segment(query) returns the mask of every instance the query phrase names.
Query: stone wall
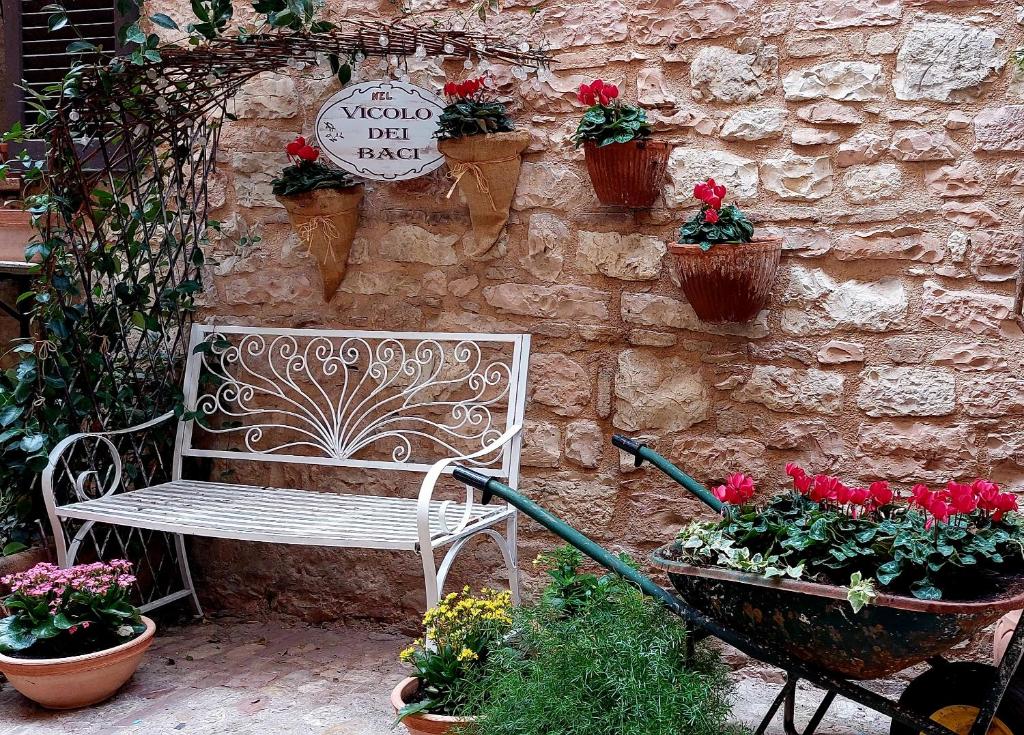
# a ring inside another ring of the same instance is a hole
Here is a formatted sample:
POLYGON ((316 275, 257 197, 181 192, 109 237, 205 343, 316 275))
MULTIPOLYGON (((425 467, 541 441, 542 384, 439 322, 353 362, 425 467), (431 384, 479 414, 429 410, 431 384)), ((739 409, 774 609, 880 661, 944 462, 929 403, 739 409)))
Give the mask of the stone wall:
MULTIPOLYGON (((861 480, 879 477, 903 483, 985 475, 1012 485, 1024 477, 1022 334, 1010 311, 1020 247, 1020 192, 1024 190, 1024 103, 1011 55, 1021 41, 1021 8, 1004 0, 631 0, 600 0, 595 3, 549 2, 533 17, 519 4, 495 19, 500 29, 528 23, 552 45, 552 70, 519 82, 508 67, 480 65, 506 84, 519 124, 532 133, 506 238, 485 258, 473 259, 468 213, 441 171, 403 184, 370 183, 348 275, 336 298, 324 305, 314 264, 302 252, 268 184, 283 163, 281 149, 296 133, 310 133, 319 104, 337 89, 322 69, 292 69, 256 80, 235 102, 239 121, 225 126, 214 197, 228 232, 259 228, 263 242, 245 249, 221 242, 205 311, 209 319, 281 326, 532 332, 534 338, 522 489, 609 544, 641 553, 667 538, 699 509, 681 490, 649 471, 635 471, 608 443, 613 431, 653 438, 655 446, 705 482, 742 469, 757 476, 764 491, 776 487, 787 460, 861 480), (692 184, 709 174, 726 183, 763 233, 781 233, 786 248, 771 308, 747 326, 702 325, 671 279, 664 245, 693 210, 692 184), (658 136, 676 143, 662 197, 650 211, 613 210, 596 202, 581 157, 568 139, 583 109, 572 92, 594 76, 612 81, 651 110, 658 136)), ((407 619, 421 603, 414 558, 206 542, 196 551, 211 604, 258 610, 265 606, 319 619, 359 613, 407 619)), ((412 82, 435 87, 468 74, 459 62, 409 59, 412 82)), ((524 566, 553 539, 527 524, 521 546, 524 566)), ((396 5, 385 0, 359 0, 349 12, 397 17, 396 5)), ((359 71, 358 80, 384 75, 374 61, 359 71)), ((420 17, 447 3, 424 1, 420 17)), ((339 16, 341 3, 328 0, 328 15, 339 16)), ((182 1, 169 8, 183 19, 182 1)))

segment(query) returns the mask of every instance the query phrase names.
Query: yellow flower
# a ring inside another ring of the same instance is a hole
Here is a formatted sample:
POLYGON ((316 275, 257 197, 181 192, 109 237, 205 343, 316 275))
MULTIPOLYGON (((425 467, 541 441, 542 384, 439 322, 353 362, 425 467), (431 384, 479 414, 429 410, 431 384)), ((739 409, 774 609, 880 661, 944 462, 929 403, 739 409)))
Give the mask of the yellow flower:
POLYGON ((464 662, 470 661, 478 659, 478 654, 472 650, 467 647, 463 647, 457 657, 459 661, 464 662))

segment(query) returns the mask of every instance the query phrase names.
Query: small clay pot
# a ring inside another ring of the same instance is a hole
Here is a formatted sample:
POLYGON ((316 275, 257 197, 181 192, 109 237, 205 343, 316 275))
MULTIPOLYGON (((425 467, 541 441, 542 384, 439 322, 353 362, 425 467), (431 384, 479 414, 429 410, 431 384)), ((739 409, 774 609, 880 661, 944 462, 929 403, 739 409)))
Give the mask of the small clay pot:
POLYGON ((696 244, 669 243, 668 250, 674 257, 674 270, 687 299, 700 319, 712 323, 749 321, 769 303, 771 289, 774 283, 782 250, 782 238, 764 238, 748 243, 717 243, 705 252, 696 244))
POLYGON ((39 563, 52 561, 52 555, 49 548, 37 546, 6 556, 0 556, 0 578, 8 575, 27 571, 39 563))
POLYGON ((155 623, 144 615, 141 620, 147 628, 141 635, 126 643, 98 652, 71 657, 48 659, 17 658, 0 654, 0 670, 15 689, 28 698, 49 709, 74 709, 102 702, 115 694, 134 674, 155 633, 155 623))
POLYGON ((659 194, 665 175, 672 145, 664 141, 635 140, 625 143, 614 143, 599 147, 594 142, 585 142, 584 147, 587 169, 598 199, 605 205, 645 208, 651 207, 659 194))
MULTIPOLYGON (((465 718, 419 713, 403 718, 402 723, 411 735, 444 735, 457 725, 473 722, 473 718, 465 718)), ((421 685, 419 679, 410 677, 402 680, 394 689, 391 694, 391 703, 396 712, 405 706, 409 700, 413 698, 421 685)))

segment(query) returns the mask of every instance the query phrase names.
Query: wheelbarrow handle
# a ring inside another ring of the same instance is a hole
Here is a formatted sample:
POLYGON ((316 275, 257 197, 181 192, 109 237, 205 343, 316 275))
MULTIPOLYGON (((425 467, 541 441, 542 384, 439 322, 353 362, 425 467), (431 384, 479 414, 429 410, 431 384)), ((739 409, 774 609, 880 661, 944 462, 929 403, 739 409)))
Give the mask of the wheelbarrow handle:
POLYGON ((487 503, 496 495, 515 507, 547 529, 603 566, 637 585, 643 592, 659 600, 684 617, 693 615, 694 611, 680 603, 676 597, 619 557, 611 553, 564 521, 558 518, 524 496, 493 478, 476 471, 457 465, 453 469, 453 477, 458 481, 483 491, 483 503, 487 503))
POLYGON ((700 483, 642 442, 619 434, 613 434, 612 441, 614 446, 635 457, 635 466, 640 467, 644 460, 649 462, 671 478, 717 513, 721 513, 725 505, 709 491, 707 487, 700 483))

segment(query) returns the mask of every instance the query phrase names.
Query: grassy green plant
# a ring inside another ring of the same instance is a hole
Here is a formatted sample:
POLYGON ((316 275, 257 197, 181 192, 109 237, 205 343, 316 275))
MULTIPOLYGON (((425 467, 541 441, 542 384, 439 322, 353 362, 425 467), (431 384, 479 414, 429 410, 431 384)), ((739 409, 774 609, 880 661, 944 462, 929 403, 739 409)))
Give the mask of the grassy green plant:
POLYGON ((552 580, 539 604, 517 609, 513 644, 493 652, 479 680, 475 682, 467 712, 478 716, 472 730, 474 735, 551 735, 721 735, 730 731, 726 721, 729 714, 727 674, 714 650, 701 648, 691 661, 686 656, 686 631, 679 619, 628 583, 611 576, 600 577, 580 572, 581 556, 573 549, 564 549, 540 558, 552 580))

